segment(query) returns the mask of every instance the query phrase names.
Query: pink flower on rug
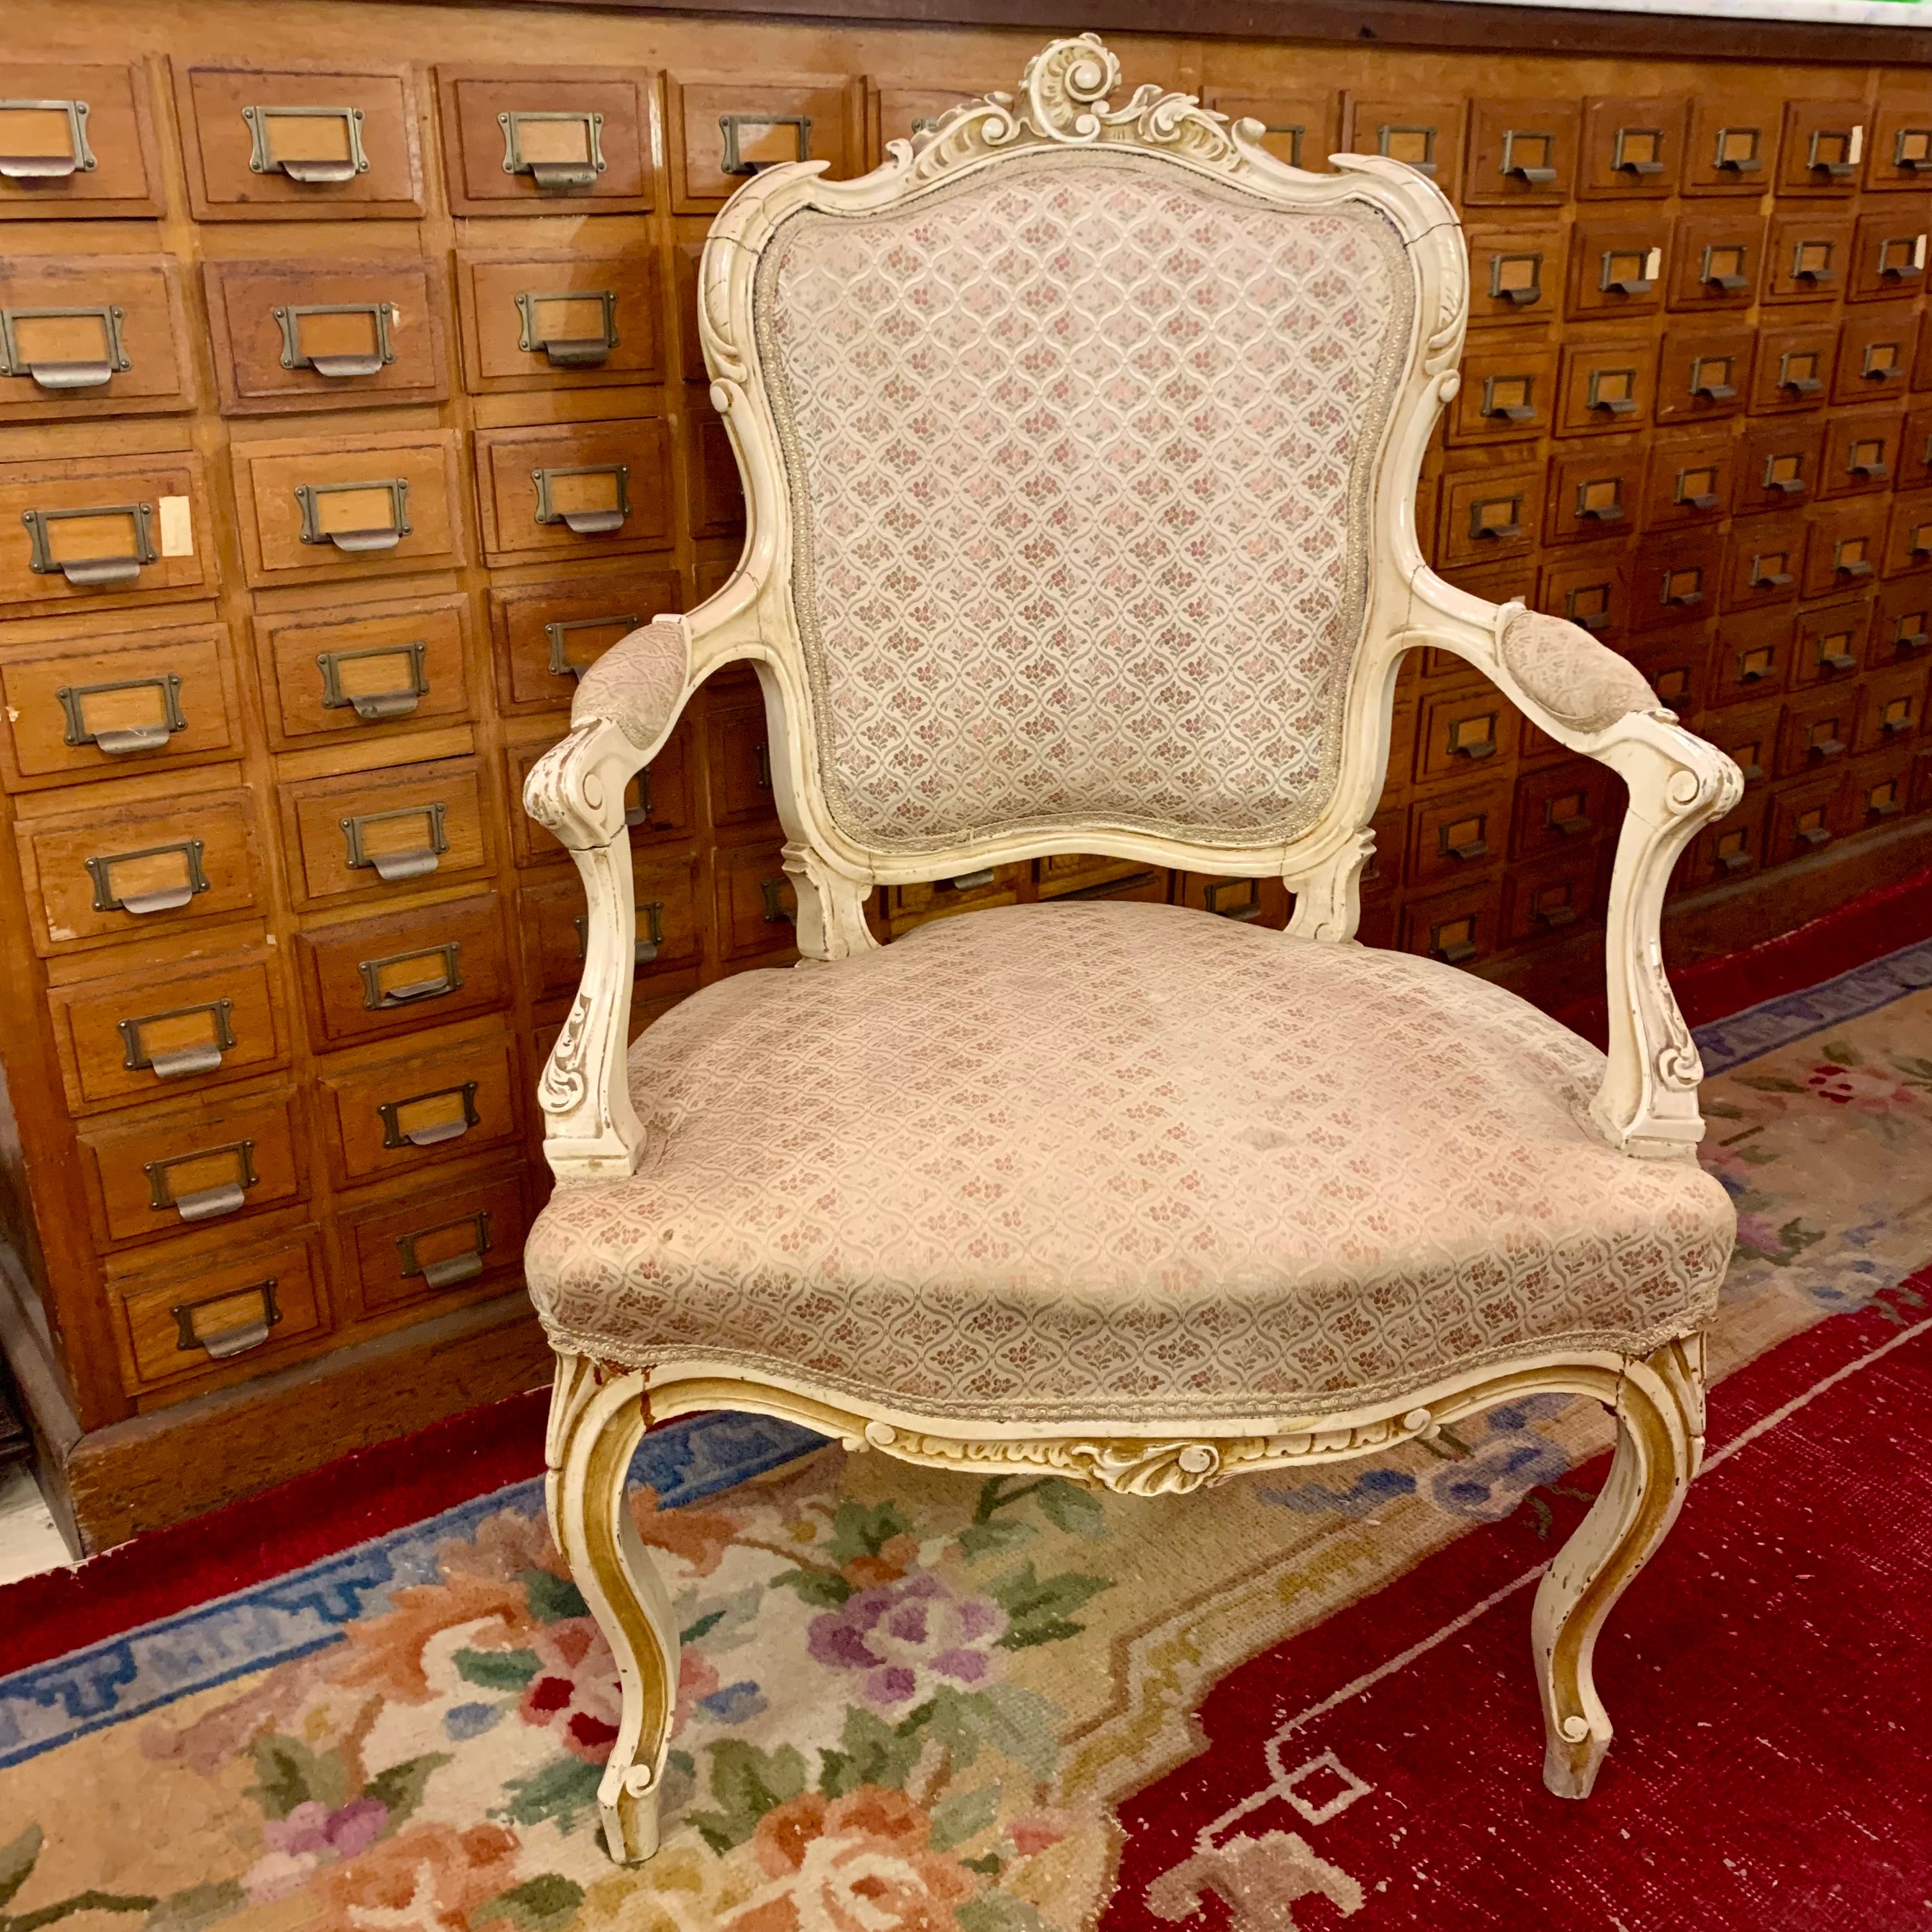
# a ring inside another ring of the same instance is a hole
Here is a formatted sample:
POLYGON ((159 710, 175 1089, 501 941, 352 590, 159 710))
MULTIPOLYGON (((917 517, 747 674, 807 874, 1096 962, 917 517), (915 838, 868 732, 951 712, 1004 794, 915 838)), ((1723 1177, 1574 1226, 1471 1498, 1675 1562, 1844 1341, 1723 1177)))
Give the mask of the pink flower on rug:
POLYGON ((363 1796, 333 1809, 314 1799, 296 1805, 284 1818, 264 1820, 261 1836, 266 1850, 244 1876, 241 1882, 251 1903, 265 1903, 290 1895, 301 1888, 311 1873, 322 1864, 359 1857, 376 1844, 389 1824, 389 1810, 381 1800, 363 1796))
POLYGON ((958 1932, 957 1906, 980 1889, 979 1880, 953 1859, 931 1851, 929 1816, 901 1791, 868 1785, 830 1802, 820 1794, 809 1792, 766 1814, 759 1822, 753 1843, 758 1863, 774 1882, 722 1928, 722 1932, 958 1932))
POLYGON ((1815 1064, 1806 1082, 1809 1089, 1832 1104, 1859 1112, 1881 1113, 1919 1105, 1920 1097, 1912 1088, 1891 1073, 1828 1062, 1815 1064))
POLYGON ((466 1932, 471 1912, 515 1882, 518 1840, 514 1834, 496 1825, 478 1825, 459 1833, 446 1824, 421 1825, 397 1834, 361 1857, 327 1868, 317 1876, 314 1888, 324 1911, 317 1923, 340 1929, 386 1928, 387 1932, 466 1932))
POLYGON ((904 1581, 856 1592, 837 1609, 815 1617, 808 1629, 808 1648, 815 1661, 862 1672, 861 1695, 876 1708, 885 1712, 922 1702, 943 1684, 970 1691, 992 1681, 996 1672, 993 1649, 1008 1627, 1006 1612, 985 1596, 956 1598, 938 1578, 926 1573, 904 1581))
POLYGON ((562 1747, 588 1763, 602 1763, 617 1733, 622 1709, 616 1668, 604 1638, 590 1618, 578 1617, 539 1626, 532 1634, 531 1645, 539 1658, 538 1668, 522 1693, 520 1713, 526 1723, 553 1730, 562 1747))

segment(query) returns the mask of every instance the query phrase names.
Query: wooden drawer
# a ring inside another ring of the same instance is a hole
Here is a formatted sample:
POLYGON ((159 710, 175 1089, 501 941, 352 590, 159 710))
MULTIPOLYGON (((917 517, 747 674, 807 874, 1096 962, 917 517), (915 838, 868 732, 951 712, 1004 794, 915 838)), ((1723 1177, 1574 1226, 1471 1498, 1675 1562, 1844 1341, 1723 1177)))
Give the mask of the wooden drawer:
POLYGON ((491 589, 490 604, 500 703, 508 710, 557 709, 570 704, 580 674, 631 631, 684 607, 682 580, 675 570, 656 569, 491 589))
POLYGON ((1742 310, 1755 302, 1764 268, 1765 223, 1755 209, 1706 207, 1680 217, 1675 225, 1667 261, 1666 306, 1675 312, 1742 310))
POLYGON ((346 1269, 354 1278, 361 1312, 378 1312, 456 1292, 492 1291, 520 1274, 524 1240, 529 1220, 524 1174, 520 1169, 441 1190, 433 1201, 416 1196, 372 1203, 344 1215, 341 1237, 346 1269))
POLYGON ((1897 663, 1924 661, 1932 656, 1932 574, 1922 574, 1883 584, 1876 593, 1873 625, 1866 650, 1865 668, 1875 670, 1897 663))
MULTIPOLYGON (((1906 416, 1897 488, 1903 491, 1932 483, 1932 407, 1921 407, 1910 411, 1906 416)), ((1932 341, 1932 328, 1922 332, 1928 340, 1932 341)))
POLYGON ((1910 745, 1924 730, 1928 670, 1925 666, 1907 664, 1874 674, 1867 683, 1852 742, 1854 756, 1875 753, 1892 746, 1910 745))
POLYGON ((1760 328, 1752 371, 1750 410, 1753 415, 1820 408, 1828 399, 1834 376, 1839 332, 1835 322, 1779 323, 1760 328))
POLYGON ((1810 513, 1811 524, 1799 595, 1808 598, 1838 595, 1873 586, 1883 555, 1888 504, 1883 498, 1868 497, 1818 506, 1810 513))
POLYGON ((1598 441, 1558 448, 1551 458, 1544 532, 1546 544, 1623 534, 1635 529, 1642 499, 1648 452, 1640 439, 1598 441))
POLYGON ((261 1372, 333 1326, 324 1293, 319 1232, 311 1226, 298 1226, 238 1253, 229 1252, 225 1230, 179 1239, 162 1250, 144 1250, 128 1258, 125 1273, 111 1273, 108 1292, 118 1314, 117 1334, 123 1383, 130 1394, 192 1388, 261 1372))
POLYGON ((455 433, 448 430, 346 434, 296 440, 238 442, 232 448, 244 567, 249 583, 260 586, 354 579, 448 566, 461 560, 455 433))
POLYGON ((1509 826, 1510 788, 1508 775, 1500 773, 1416 800, 1409 806, 1403 875, 1405 884, 1431 889, 1500 865, 1506 854, 1509 826))
POLYGON ((1932 562, 1932 491, 1921 491, 1894 498, 1889 513, 1886 547, 1881 567, 1883 575, 1892 578, 1922 569, 1932 562))
POLYGON ((890 938, 896 938, 921 925, 967 912, 1016 903, 1030 868, 1024 862, 980 868, 949 880, 888 886, 882 890, 880 908, 890 938))
POLYGON ((1851 216, 1822 208, 1774 215, 1769 224, 1767 249, 1767 275, 1760 302, 1778 304, 1834 299, 1841 292, 1850 272, 1853 224, 1851 216))
POLYGON ((485 826, 494 808, 483 792, 478 759, 464 758, 398 766, 284 784, 278 789, 292 895, 298 906, 316 907, 465 881, 494 864, 493 842, 485 826))
POLYGON ((1622 548, 1614 550, 1560 551, 1543 568, 1534 608, 1564 617, 1606 642, 1618 639, 1628 628, 1630 591, 1629 557, 1622 548))
POLYGON ((518 1142, 526 1085, 519 1072, 514 1040, 494 1019, 409 1042, 400 1051, 391 1047, 328 1057, 317 1066, 319 1110, 334 1178, 339 1185, 356 1185, 518 1142))
POLYGON ((1406 818, 1406 808, 1399 805, 1378 811, 1371 822, 1372 848, 1364 863, 1360 883, 1362 899, 1366 904, 1391 901, 1401 880, 1406 818))
POLYGON ((1462 200, 1472 207, 1517 204, 1560 205, 1568 196, 1575 167, 1580 126, 1580 106, 1575 100, 1478 99, 1472 103, 1468 166, 1462 200))
POLYGON ((281 1087, 247 1094, 230 1094, 212 1102, 192 1101, 121 1112, 82 1127, 79 1136, 82 1165, 96 1235, 104 1246, 117 1246, 182 1232, 183 1227, 233 1218, 306 1197, 308 1173, 296 1151, 303 1143, 292 1089, 281 1087))
POLYGON ((1774 698, 1730 706, 1701 721, 1700 732, 1737 763, 1748 788, 1767 782, 1775 766, 1778 731, 1782 714, 1782 703, 1774 698))
MULTIPOLYGON (((690 724, 681 722, 650 764, 631 781, 625 792, 626 820, 633 845, 687 833, 691 826, 690 783, 687 771, 690 724)), ((522 792, 530 770, 555 740, 547 737, 512 746, 506 750, 509 799, 515 802, 509 816, 515 864, 524 868, 565 860, 567 855, 553 834, 521 809, 522 792)))
MULTIPOLYGON (((1464 104, 1460 98, 1376 98, 1351 94, 1346 98, 1344 151, 1396 158, 1427 175, 1453 196, 1462 178, 1464 104)), ((1322 165, 1322 154, 1318 153, 1314 165, 1322 165)))
POLYGON ((84 600, 104 603, 163 593, 192 594, 207 584, 212 569, 206 554, 211 525, 200 458, 189 453, 122 457, 88 457, 76 452, 0 464, 0 604, 58 604, 84 600))
POLYGON ((1644 426, 1650 419, 1654 394, 1658 345, 1652 338, 1633 338, 1626 339, 1578 341, 1563 349, 1556 433, 1573 434, 1594 431, 1627 431, 1644 426))
POLYGON ((329 66, 293 64, 266 70, 176 61, 172 62, 190 207, 200 220, 413 218, 423 214, 422 167, 416 134, 422 115, 408 68, 402 65, 329 66))
POLYGON ((1173 902, 1219 916, 1279 930, 1284 927, 1292 908, 1292 899, 1284 882, 1278 878, 1231 878, 1184 872, 1174 875, 1173 902))
POLYGON ((334 734, 388 734, 463 718, 469 712, 466 666, 470 600, 460 592, 362 608, 345 617, 334 607, 259 614, 253 620, 262 674, 269 735, 278 749, 297 748, 334 734))
POLYGON ((1912 787, 1906 810, 1914 814, 1932 811, 1932 746, 1922 745, 1915 750, 1912 762, 1912 787))
POLYGON ((1463 359, 1461 387, 1449 410, 1445 424, 1446 440, 1451 446, 1534 437, 1548 432, 1552 412, 1557 362, 1556 350, 1549 344, 1513 333, 1478 338, 1463 359))
POLYGON ((1706 690, 1707 704, 1714 706, 1750 700, 1762 700, 1784 690, 1789 681, 1795 635, 1795 615, 1787 609, 1769 609, 1735 616, 1727 614, 1720 623, 1712 647, 1706 690))
POLYGON ((1641 522, 1645 532, 1660 532, 1714 523, 1727 512, 1734 488, 1733 464, 1735 443, 1727 429, 1689 435, 1658 437, 1650 452, 1641 522))
POLYGON ((1915 296, 1924 286, 1928 239, 1922 202, 1894 201, 1886 207, 1860 218, 1856 226, 1844 298, 1850 303, 1915 296))
POLYGON ((1868 596, 1799 610, 1794 636, 1791 688, 1799 690, 1847 680, 1858 673, 1862 648, 1870 628, 1874 598, 1868 596))
POLYGON ((1826 426, 1821 418, 1811 416, 1749 424, 1738 447, 1732 508, 1736 514, 1801 506, 1817 496, 1826 426))
POLYGON ((459 254, 457 263, 466 386, 473 394, 622 382, 657 382, 663 380, 658 272, 656 254, 640 248, 620 256, 549 252, 506 255, 459 254))
POLYGON ((1640 548, 1633 571, 1631 628, 1640 634, 1694 621, 1710 614, 1720 574, 1725 547, 1714 535, 1690 532, 1646 541, 1640 548))
POLYGON ((807 159, 824 160, 833 178, 856 172, 860 164, 857 86, 846 76, 804 74, 748 80, 730 76, 667 76, 668 146, 674 212, 706 213, 721 207, 743 180, 768 166, 807 159))
POLYGON ((155 216, 163 212, 159 161, 146 76, 129 64, 61 62, 25 63, 9 60, 4 85, 12 104, 0 108, 0 151, 19 159, 0 178, 0 219, 155 216))
POLYGON ((1519 860, 1540 859, 1550 854, 1572 853, 1596 840, 1610 824, 1616 775, 1597 761, 1566 755, 1562 763, 1522 775, 1515 784, 1509 856, 1519 860))
POLYGON ((1870 118, 1870 137, 1865 144, 1864 188, 1868 190, 1924 189, 1932 173, 1932 94, 1915 91, 1894 91, 1882 81, 1881 97, 1870 118))
POLYGON ((1767 865, 1774 866, 1819 851, 1854 827, 1850 824, 1851 802, 1844 772, 1835 770, 1782 788, 1772 794, 1766 839, 1767 865))
POLYGON ((1476 689, 1430 694, 1423 699, 1419 709, 1415 776, 1418 783, 1487 770, 1508 762, 1516 753, 1519 713, 1491 686, 1476 689))
POLYGON ((1787 703, 1783 714, 1778 740, 1776 774, 1780 778, 1794 778, 1806 773, 1834 770, 1850 752, 1858 719, 1861 694, 1855 686, 1846 685, 1821 693, 1814 692, 1787 703))
POLYGON ((1148 868, 1138 862, 1084 854, 1059 854, 1035 860, 1035 891, 1039 899, 1108 899, 1162 903, 1168 898, 1168 874, 1160 869, 1148 868))
POLYGON ((218 261, 204 264, 212 338, 223 414, 243 416, 440 400, 448 394, 446 307, 441 279, 416 257, 399 257, 387 261, 218 261))
POLYGON ((1664 706, 1688 720, 1702 710, 1711 634, 1708 623, 1678 626, 1632 645, 1631 658, 1664 706))
POLYGON ((1486 324, 1541 322, 1558 314, 1563 298, 1563 278, 1568 254, 1567 224, 1553 219, 1472 227, 1466 236, 1471 266, 1470 326, 1474 329, 1486 324))
POLYGON ((747 825, 776 820, 777 815, 764 708, 761 704, 713 707, 704 721, 712 823, 722 826, 747 825))
POLYGON ((1788 514, 1742 519, 1734 526, 1726 545, 1723 607, 1726 613, 1791 602, 1799 594, 1799 584, 1804 574, 1810 528, 1804 516, 1788 514))
POLYGON ((1894 304, 1852 314, 1842 326, 1832 392, 1834 403, 1857 404, 1896 398, 1902 404, 1914 356, 1920 322, 1916 305, 1894 304))
POLYGON ((280 992, 264 952, 238 952, 201 958, 192 967, 171 973, 146 972, 112 983, 92 981, 56 988, 47 994, 69 1105, 77 1112, 206 1088, 266 1071, 283 1059, 286 1050, 280 1018, 280 992))
POLYGON ((484 556, 490 563, 584 557, 666 547, 671 542, 670 470, 666 424, 661 416, 649 413, 620 422, 596 422, 533 428, 478 430, 475 439, 478 492, 484 556))
POLYGON ((1501 920, 1502 944, 1512 947, 1526 947, 1546 943, 1594 924, 1599 916, 1600 880, 1608 862, 1603 847, 1587 846, 1551 855, 1511 870, 1504 880, 1501 920))
POLYGON ((1573 228, 1566 301, 1568 314, 1574 320, 1599 320, 1622 315, 1653 314, 1662 307, 1669 226, 1661 214, 1585 216, 1573 228))
POLYGON ((1660 198, 1675 193, 1682 166, 1688 101, 1681 94, 1642 98, 1594 96, 1584 101, 1580 156, 1575 193, 1584 200, 1660 198))
POLYGON ((1691 102, 1681 191, 1688 196, 1730 195, 1760 198, 1776 179, 1780 130, 1781 87, 1774 82, 1755 88, 1738 85, 1733 70, 1724 73, 1725 85, 1708 92, 1700 87, 1691 102))
POLYGON ((1914 766, 1918 762, 1911 746, 1901 745, 1890 752, 1882 752, 1856 762, 1848 773, 1848 815, 1855 831, 1876 828, 1912 810, 1911 796, 1914 766))
POLYGON ((0 664, 7 722, 0 776, 10 790, 53 782, 202 762, 238 750, 243 738, 226 630, 218 624, 98 634, 59 644, 44 643, 21 648, 0 664))
MULTIPOLYGON (((538 1001, 571 997, 580 984, 585 956, 587 916, 581 882, 574 870, 520 890, 518 919, 529 996, 538 1001)), ((694 857, 688 853, 674 856, 640 853, 633 856, 638 976, 640 980, 677 970, 693 963, 699 956, 694 857)))
POLYGON ((1778 194, 1848 196, 1856 190, 1862 173, 1868 113, 1863 101, 1848 93, 1838 99, 1794 98, 1786 101, 1776 182, 1778 194))
POLYGON ((638 212, 652 206, 652 76, 646 71, 582 68, 488 69, 440 64, 436 70, 445 163, 452 213, 469 216, 512 215, 548 212, 638 212))
POLYGON ((1496 951, 1499 940, 1499 885, 1493 878, 1404 904, 1398 924, 1398 943, 1401 949, 1453 965, 1472 967, 1480 964, 1496 951))
POLYGON ((1660 424, 1732 417, 1744 410, 1756 344, 1754 332, 1744 326, 1717 328, 1696 326, 1667 329, 1660 347, 1655 418, 1660 424))
POLYGON ((14 254, 0 260, 0 422, 178 412, 194 407, 196 385, 177 268, 172 260, 153 256, 74 255, 43 256, 14 254))
POLYGON ((1465 471, 1444 477, 1437 556, 1448 566, 1486 564, 1532 550, 1542 508, 1543 475, 1540 466, 1465 471))
POLYGON ((792 880, 783 870, 782 845, 774 842, 747 847, 718 848, 713 854, 719 951, 728 959, 740 959, 769 952, 778 955, 773 963, 782 963, 787 951, 795 947, 796 895, 792 880))
POLYGON ((739 535, 745 529, 746 506, 737 460, 724 422, 706 400, 694 397, 686 419, 691 446, 687 460, 693 488, 688 512, 694 538, 739 535))
POLYGON ((88 807, 17 822, 14 828, 34 946, 48 956, 136 938, 248 910, 262 901, 254 830, 257 808, 253 791, 239 789, 200 794, 157 806, 116 806, 96 794, 88 807))
POLYGON ((318 1047, 338 1046, 448 1023, 466 1015, 499 1008, 508 1002, 511 988, 504 953, 499 900, 490 893, 300 932, 295 940, 312 1041, 318 1047))
MULTIPOLYGON (((1332 95, 1297 97, 1270 92, 1267 96, 1232 95, 1210 86, 1202 90, 1203 104, 1222 112, 1251 116, 1267 123, 1280 118, 1300 126, 1304 154, 1314 158, 1300 164, 1319 169, 1333 148, 1336 104, 1332 95), (1224 98, 1250 104, 1231 109, 1218 106, 1224 98)), ((978 85, 947 87, 870 88, 875 150, 882 153, 884 143, 893 139, 908 139, 934 124, 949 110, 1000 84, 989 77, 978 85)), ((1280 135, 1264 138, 1263 145, 1282 158, 1290 143, 1280 135)))
POLYGON ((1758 871, 1765 861, 1765 824, 1769 803, 1763 793, 1752 791, 1728 814, 1703 829, 1696 837, 1681 865, 1679 875, 1686 890, 1694 891, 1730 883, 1758 871))
POLYGON ((703 244, 694 241, 674 243, 671 250, 674 308, 677 319, 678 345, 676 367, 684 381, 704 383, 710 380, 702 350, 698 313, 698 290, 703 244))

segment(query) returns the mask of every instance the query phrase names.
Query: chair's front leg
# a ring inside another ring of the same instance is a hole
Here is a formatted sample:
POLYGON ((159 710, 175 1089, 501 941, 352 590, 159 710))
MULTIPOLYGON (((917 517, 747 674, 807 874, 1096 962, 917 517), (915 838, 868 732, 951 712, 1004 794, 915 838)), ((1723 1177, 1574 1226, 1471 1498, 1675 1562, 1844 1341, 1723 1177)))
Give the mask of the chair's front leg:
POLYGON ((1587 1798, 1612 1739, 1612 1726, 1593 1684, 1594 1641, 1618 1598, 1670 1530, 1701 1457, 1704 1425, 1701 1335, 1669 1344, 1642 1364, 1630 1364, 1620 1381, 1616 1406, 1618 1438, 1613 1465, 1594 1504, 1547 1570, 1538 1588, 1532 1615, 1532 1638, 1546 1733, 1544 1783, 1558 1797, 1587 1798))
POLYGON ((610 1647, 619 1672, 622 1700, 620 1729, 598 1791, 608 1849, 616 1862, 631 1864, 649 1858, 658 1850, 658 1796, 676 1702, 680 1648, 671 1602, 625 1503, 626 1480, 633 1454, 646 1425, 644 1374, 636 1372, 605 1376, 584 1358, 559 1354, 550 1414, 545 1495, 553 1536, 592 1616, 610 1647))

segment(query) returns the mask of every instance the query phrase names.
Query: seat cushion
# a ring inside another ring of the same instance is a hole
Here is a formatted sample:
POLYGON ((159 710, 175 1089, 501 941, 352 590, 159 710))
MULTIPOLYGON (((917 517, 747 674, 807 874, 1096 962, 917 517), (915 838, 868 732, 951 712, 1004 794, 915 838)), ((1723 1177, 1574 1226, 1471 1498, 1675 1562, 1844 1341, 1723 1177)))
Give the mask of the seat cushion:
POLYGON ((1604 1056, 1510 993, 1429 960, 1303 940, 1174 907, 1086 902, 993 910, 937 923, 863 958, 739 975, 700 992, 651 1026, 632 1048, 631 1084, 648 1144, 634 1177, 560 1187, 529 1240, 529 1286, 558 1347, 636 1367, 700 1358, 920 1416, 1101 1421, 1318 1414, 1417 1388, 1454 1370, 1560 1348, 1644 1352, 1694 1328, 1715 1301, 1735 1232, 1729 1197, 1691 1161, 1640 1160, 1612 1150, 1582 1124, 1604 1056))

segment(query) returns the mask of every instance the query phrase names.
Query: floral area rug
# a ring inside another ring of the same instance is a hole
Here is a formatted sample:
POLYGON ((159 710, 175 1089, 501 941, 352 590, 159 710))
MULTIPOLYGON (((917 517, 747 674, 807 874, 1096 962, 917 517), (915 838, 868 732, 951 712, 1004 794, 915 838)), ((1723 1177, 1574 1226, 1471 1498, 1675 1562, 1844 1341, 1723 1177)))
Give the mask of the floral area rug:
MULTIPOLYGON (((1208 1749, 1196 1712, 1244 1666, 1406 1576, 1476 1526, 1502 1522, 1539 1550, 1552 1547, 1578 1506, 1572 1472, 1607 1444, 1608 1421, 1594 1406, 1538 1398, 1371 1461, 1146 1502, 1096 1496, 1060 1480, 923 1472, 747 1417, 700 1417, 652 1432, 638 1454, 636 1515, 676 1604, 685 1650, 662 1852, 640 1870, 614 1868, 603 1853, 593 1794, 618 1714, 610 1659, 546 1536, 539 1484, 521 1484, 260 1586, 0 1680, 0 1932, 113 1926, 158 1932, 336 1932, 336 1928, 621 1928, 632 1932, 1090 1932, 1099 1924, 1312 1932, 1348 1918, 1374 1928, 1432 1925, 1424 1894, 1402 1885, 1310 1884, 1232 1922, 1227 1898, 1160 1880, 1127 1839, 1146 1825, 1146 1799, 1208 1749), (1154 1888, 1115 1898, 1124 1859, 1154 1888)), ((1700 1031, 1708 1068, 1706 1160, 1737 1198, 1741 1238, 1711 1346, 1718 1377, 1830 1317, 1915 1321, 1925 1298, 1906 1277, 1932 1256, 1932 943, 1700 1031)), ((1534 1783, 1541 1739, 1528 1718, 1518 1769, 1534 1783)), ((1628 1694, 1616 1714, 1627 1738, 1646 1720, 1628 1694)))

